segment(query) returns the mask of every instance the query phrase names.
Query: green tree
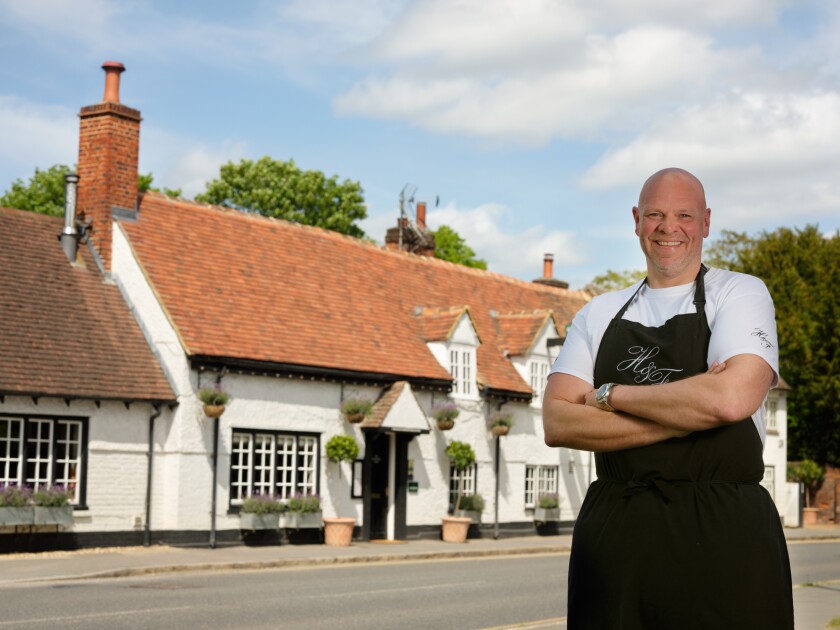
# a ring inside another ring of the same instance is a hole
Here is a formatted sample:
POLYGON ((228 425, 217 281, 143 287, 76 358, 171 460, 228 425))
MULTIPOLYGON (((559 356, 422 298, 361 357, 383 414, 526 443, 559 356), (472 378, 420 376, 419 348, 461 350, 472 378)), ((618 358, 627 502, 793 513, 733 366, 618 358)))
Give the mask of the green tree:
POLYGON ((172 189, 165 187, 161 188, 151 186, 154 178, 151 172, 147 174, 138 174, 138 191, 143 192, 150 191, 162 193, 170 197, 182 197, 182 188, 172 189))
POLYGON ((34 174, 28 184, 19 179, 15 180, 8 191, 0 198, 0 206, 30 211, 53 216, 64 216, 64 176, 72 171, 68 165, 55 165, 44 171, 36 168, 34 174))
POLYGON ((436 231, 432 231, 435 237, 435 257, 440 259, 470 267, 486 270, 488 265, 485 260, 476 258, 475 253, 466 243, 464 239, 454 230, 448 226, 442 224, 436 231))
POLYGON ((367 217, 361 185, 357 182, 346 180, 339 182, 337 175, 327 178, 321 171, 301 171, 291 159, 287 162, 272 159, 267 156, 255 161, 243 160, 236 164, 229 162, 220 168, 220 177, 207 183, 205 192, 196 196, 197 201, 214 204, 320 227, 357 237, 364 237, 364 231, 354 223, 367 217))
POLYGON ((629 286, 642 279, 646 276, 646 270, 632 270, 616 271, 609 269, 604 274, 596 276, 584 289, 593 293, 601 293, 609 291, 619 290, 629 286))
MULTIPOLYGON (((36 167, 35 172, 28 184, 19 179, 14 182, 11 187, 0 199, 0 206, 30 211, 53 216, 64 216, 64 193, 65 185, 64 176, 75 170, 66 165, 55 165, 44 171, 36 167)), ((152 187, 153 175, 149 173, 145 175, 138 175, 138 191, 143 192, 149 190, 161 192, 159 189, 152 187)), ((172 189, 164 188, 162 192, 170 196, 181 196, 181 189, 172 189)))
POLYGON ((829 462, 840 464, 840 335, 840 235, 828 236, 821 234, 816 226, 809 225, 802 229, 780 228, 772 232, 764 232, 753 238, 730 232, 723 235, 721 262, 731 269, 757 276, 765 282, 774 300, 779 337, 780 371, 792 388, 788 401, 789 457, 796 459, 812 459, 822 464, 829 462))

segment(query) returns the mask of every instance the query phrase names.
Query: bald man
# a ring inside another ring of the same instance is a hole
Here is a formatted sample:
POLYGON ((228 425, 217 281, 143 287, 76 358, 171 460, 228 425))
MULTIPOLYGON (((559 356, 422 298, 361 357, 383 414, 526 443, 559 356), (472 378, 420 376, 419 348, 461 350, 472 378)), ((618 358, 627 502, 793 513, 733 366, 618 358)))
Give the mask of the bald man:
POLYGON ((702 243, 709 233, 711 215, 700 180, 685 170, 669 167, 646 180, 632 214, 647 267, 647 279, 624 290, 597 296, 578 313, 548 379, 543 411, 546 444, 594 451, 597 473, 576 521, 570 562, 568 628, 572 629, 793 629, 790 567, 781 523, 773 501, 763 486, 764 398, 778 380, 778 353, 773 303, 763 282, 751 276, 707 267, 701 263, 702 243))

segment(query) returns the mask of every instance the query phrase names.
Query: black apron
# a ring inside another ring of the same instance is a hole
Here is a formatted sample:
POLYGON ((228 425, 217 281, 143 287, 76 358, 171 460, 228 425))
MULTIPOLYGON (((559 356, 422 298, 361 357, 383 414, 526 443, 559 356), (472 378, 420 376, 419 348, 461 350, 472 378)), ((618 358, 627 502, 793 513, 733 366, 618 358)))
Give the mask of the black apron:
MULTIPOLYGON (((794 623, 789 559, 778 512, 768 492, 760 484, 764 471, 761 441, 753 421, 749 419, 647 446, 594 455, 598 479, 590 486, 575 526, 570 560, 568 629, 708 630, 791 629, 794 623)), ((706 372, 710 331, 705 313, 704 266, 695 280, 695 313, 676 315, 657 328, 621 319, 639 291, 626 303, 609 324, 600 345, 594 368, 595 388, 606 382, 631 385, 664 383, 706 372)))

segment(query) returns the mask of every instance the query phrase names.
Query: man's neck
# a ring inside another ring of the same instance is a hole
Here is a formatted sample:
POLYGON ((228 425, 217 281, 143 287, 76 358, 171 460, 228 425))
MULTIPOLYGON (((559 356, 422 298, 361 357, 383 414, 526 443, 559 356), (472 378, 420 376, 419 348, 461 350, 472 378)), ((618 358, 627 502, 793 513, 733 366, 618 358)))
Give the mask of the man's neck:
POLYGON ((662 272, 648 264, 648 268, 647 283, 650 288, 657 289, 673 287, 688 284, 694 281, 700 269, 701 264, 698 260, 697 263, 692 265, 688 268, 672 276, 662 272))

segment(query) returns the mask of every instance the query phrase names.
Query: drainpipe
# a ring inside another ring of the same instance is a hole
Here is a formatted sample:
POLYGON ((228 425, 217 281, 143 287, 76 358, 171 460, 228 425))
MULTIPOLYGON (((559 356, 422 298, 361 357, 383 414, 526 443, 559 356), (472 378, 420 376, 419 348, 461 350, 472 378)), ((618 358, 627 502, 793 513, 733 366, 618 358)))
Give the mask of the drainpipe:
POLYGON ((209 546, 212 550, 216 548, 216 516, 217 494, 217 480, 218 446, 219 424, 219 417, 213 419, 214 424, 213 431, 212 475, 212 489, 211 512, 211 525, 209 546))
POLYGON ((498 517, 499 495, 500 456, 500 443, 501 439, 500 436, 495 436, 495 484, 494 516, 494 539, 498 540, 499 536, 499 521, 498 517))
POLYGON ((147 481, 145 503, 145 519, 144 546, 148 548, 151 544, 151 531, 150 527, 151 513, 151 502, 154 448, 154 431, 156 418, 160 416, 162 412, 162 408, 161 404, 154 404, 154 410, 149 419, 148 448, 148 460, 147 481))

